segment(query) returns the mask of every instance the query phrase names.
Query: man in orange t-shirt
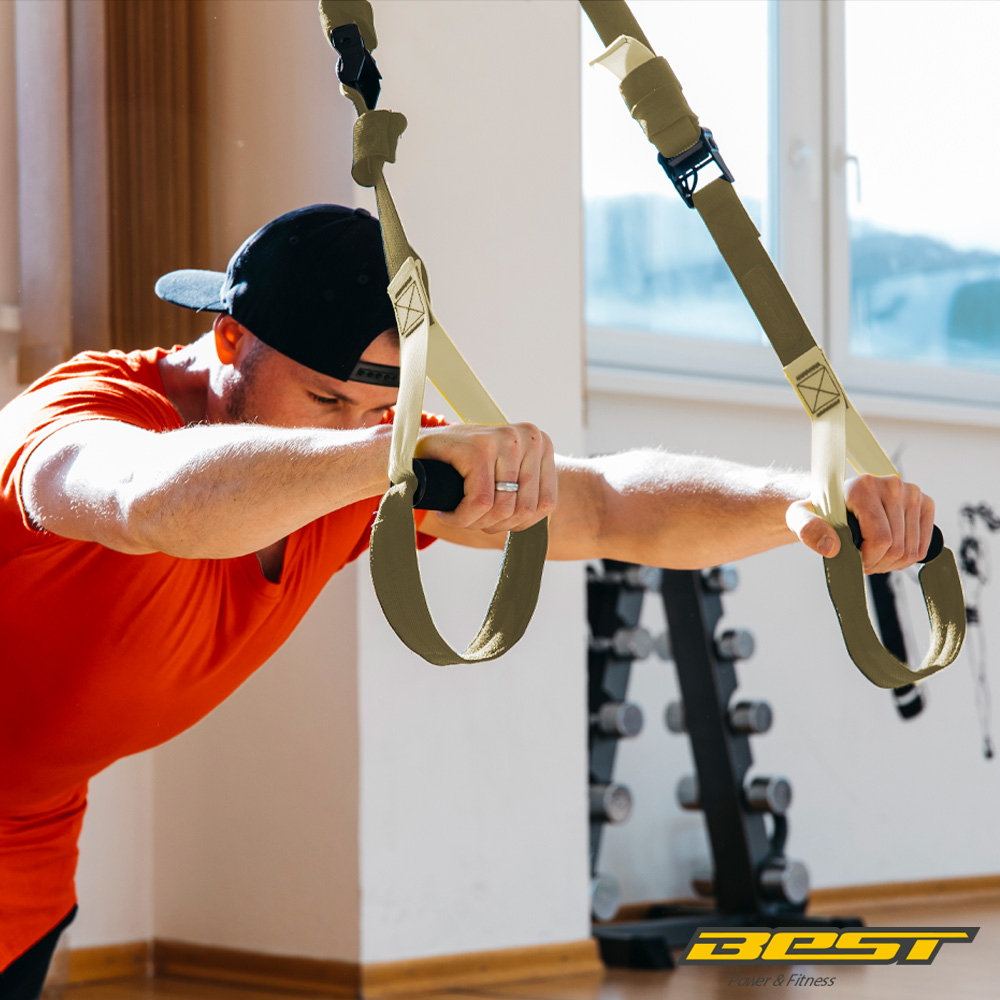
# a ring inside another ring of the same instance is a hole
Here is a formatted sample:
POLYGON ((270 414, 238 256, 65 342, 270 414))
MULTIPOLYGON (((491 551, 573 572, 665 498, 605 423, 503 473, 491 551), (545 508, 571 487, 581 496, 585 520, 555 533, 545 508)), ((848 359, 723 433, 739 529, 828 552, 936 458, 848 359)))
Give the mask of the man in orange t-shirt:
MULTIPOLYGON (((384 489, 400 356, 378 224, 364 211, 319 204, 285 214, 252 235, 231 259, 227 272, 176 271, 161 278, 155 290, 168 302, 217 314, 211 332, 186 348, 81 355, 53 370, 0 411, 0 622, 5 651, 0 684, 0 998, 35 1000, 58 936, 75 914, 74 870, 89 778, 118 758, 158 745, 192 725, 228 696, 283 643, 330 576, 365 550, 373 514, 384 489)), ((556 457, 548 437, 533 425, 451 426, 426 416, 416 455, 452 464, 464 478, 466 495, 456 510, 420 522, 422 545, 436 537, 477 547, 501 547, 506 534, 550 515, 550 559, 606 558, 676 567, 712 566, 799 539, 824 556, 835 554, 839 538, 808 505, 809 477, 657 451, 639 451, 585 460, 556 457)), ((847 484, 848 505, 862 523, 864 564, 870 573, 903 568, 927 552, 934 504, 914 486, 863 475, 847 484)))

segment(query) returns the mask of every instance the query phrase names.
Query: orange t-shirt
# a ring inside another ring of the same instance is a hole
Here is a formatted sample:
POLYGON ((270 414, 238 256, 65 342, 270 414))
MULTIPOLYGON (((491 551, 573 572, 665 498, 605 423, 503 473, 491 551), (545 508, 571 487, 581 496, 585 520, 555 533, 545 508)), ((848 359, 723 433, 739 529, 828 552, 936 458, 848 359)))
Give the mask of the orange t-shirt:
POLYGON ((156 362, 168 352, 156 350, 83 354, 54 369, 0 411, 0 816, 0 971, 58 923, 75 904, 76 844, 84 813, 88 779, 117 759, 161 744, 194 724, 227 697, 282 645, 332 574, 365 551, 378 496, 339 509, 290 534, 280 583, 266 580, 254 553, 231 559, 182 559, 163 554, 127 555, 96 544, 70 540, 31 527, 19 492, 22 469, 33 448, 57 429, 85 419, 116 419, 161 433, 184 425, 165 395, 156 362))

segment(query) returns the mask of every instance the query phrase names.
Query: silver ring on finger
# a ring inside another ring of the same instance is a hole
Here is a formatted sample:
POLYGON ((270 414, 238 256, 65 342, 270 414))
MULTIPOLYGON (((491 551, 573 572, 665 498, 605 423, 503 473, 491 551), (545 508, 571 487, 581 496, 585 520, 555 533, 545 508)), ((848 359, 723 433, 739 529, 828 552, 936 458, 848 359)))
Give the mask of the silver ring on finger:
POLYGON ((498 481, 494 483, 496 492, 508 492, 513 493, 518 491, 520 485, 515 481, 498 481))

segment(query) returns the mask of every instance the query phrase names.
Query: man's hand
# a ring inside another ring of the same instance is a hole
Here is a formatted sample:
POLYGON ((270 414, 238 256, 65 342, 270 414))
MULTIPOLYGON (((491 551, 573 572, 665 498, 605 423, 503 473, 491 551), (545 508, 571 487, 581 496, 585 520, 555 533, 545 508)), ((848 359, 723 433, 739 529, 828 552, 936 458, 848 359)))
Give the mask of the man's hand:
POLYGON ((438 516, 444 524, 458 528, 477 530, 490 534, 526 529, 555 510, 557 494, 556 468, 552 443, 548 436, 532 424, 521 423, 510 425, 452 425, 434 428, 423 428, 414 457, 439 459, 453 465, 465 480, 465 498, 453 512, 440 512, 438 516), (497 482, 518 483, 517 492, 496 491, 497 482))
MULTIPOLYGON (((934 502, 915 485, 904 482, 896 476, 878 477, 863 475, 847 481, 845 492, 848 510, 857 517, 864 540, 861 549, 864 572, 881 573, 904 569, 924 557, 930 544, 935 512, 934 502)), ((833 528, 815 512, 807 499, 792 504, 787 511, 786 520, 788 526, 805 545, 824 556, 833 557, 839 552, 840 540, 833 528)))

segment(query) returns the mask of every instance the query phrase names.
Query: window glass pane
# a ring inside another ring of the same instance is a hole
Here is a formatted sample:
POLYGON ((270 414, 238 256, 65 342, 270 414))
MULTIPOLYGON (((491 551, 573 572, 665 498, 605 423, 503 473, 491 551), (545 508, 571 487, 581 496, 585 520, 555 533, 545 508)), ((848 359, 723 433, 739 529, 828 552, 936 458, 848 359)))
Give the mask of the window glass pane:
POLYGON ((1000 4, 971 0, 928 0, 902 5, 895 0, 847 0, 846 15, 847 148, 854 161, 848 163, 848 202, 851 248, 851 353, 860 356, 907 360, 930 365, 953 365, 1000 373, 1000 191, 992 177, 1000 148, 995 122, 997 96, 997 40, 1000 36, 1000 4))
MULTIPOLYGON (((583 34, 583 168, 587 325, 614 326, 666 334, 760 342, 760 328, 696 212, 686 207, 656 160, 656 151, 626 110, 612 74, 586 64, 604 49, 586 19, 583 34)), ((651 43, 670 63, 703 127, 712 130, 748 211, 763 233, 767 192, 768 80, 768 6, 766 0, 636 0, 629 4, 651 43)), ((703 171, 704 184, 719 175, 713 166, 703 171)))

